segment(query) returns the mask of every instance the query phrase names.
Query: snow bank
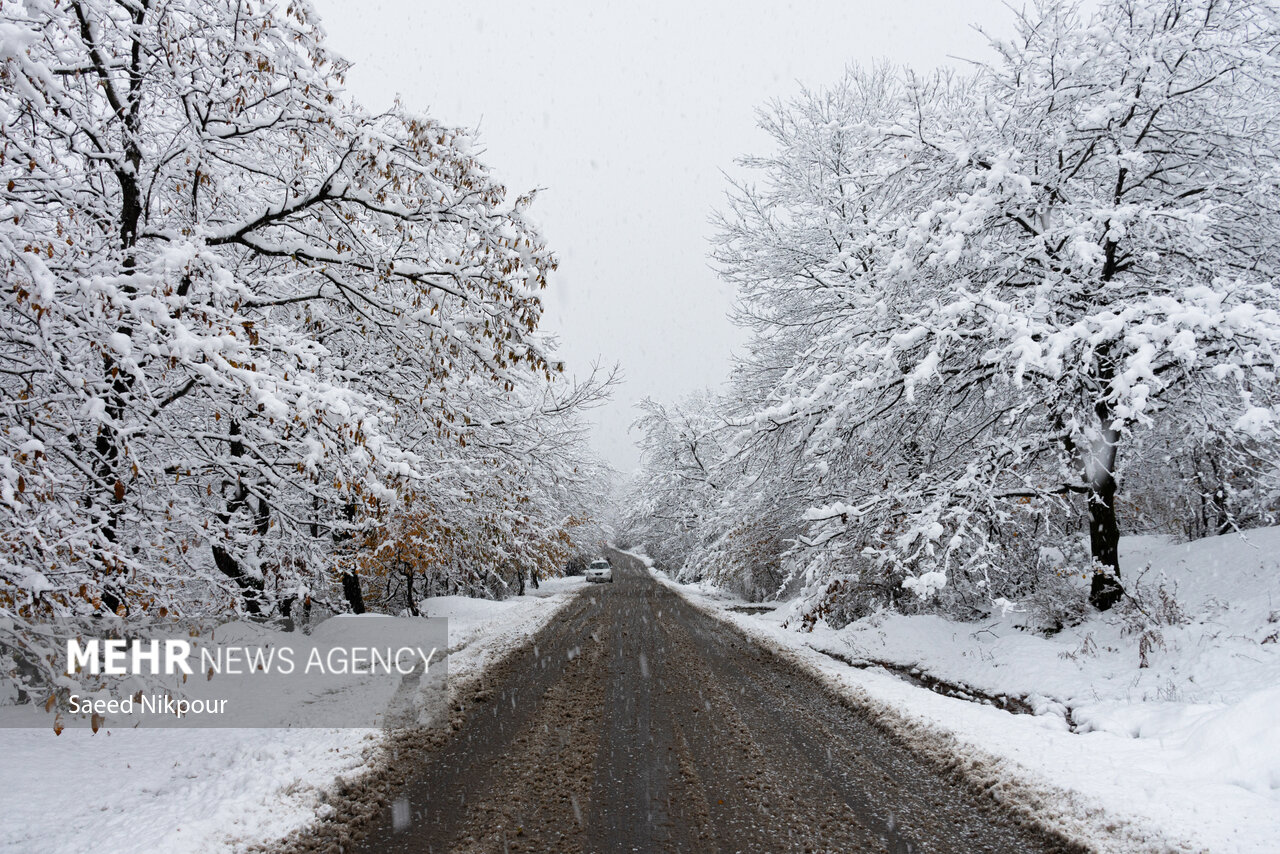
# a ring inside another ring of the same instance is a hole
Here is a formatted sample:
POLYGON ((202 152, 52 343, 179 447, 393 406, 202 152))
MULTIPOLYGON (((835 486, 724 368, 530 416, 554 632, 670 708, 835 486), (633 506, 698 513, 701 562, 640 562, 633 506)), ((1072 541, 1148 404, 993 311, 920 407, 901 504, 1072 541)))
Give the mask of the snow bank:
POLYGON ((526 595, 497 601, 456 596, 436 597, 422 601, 418 608, 424 617, 448 617, 450 638, 449 673, 451 685, 460 685, 482 673, 484 668, 535 633, 585 585, 582 577, 563 577, 542 581, 539 589, 526 588, 526 595))
POLYGON ((355 773, 372 757, 380 736, 375 730, 200 729, 196 730, 100 730, 68 729, 56 738, 50 730, 0 730, 0 750, 5 758, 0 774, 6 805, 0 816, 0 850, 16 852, 103 852, 117 854, 170 851, 198 854, 242 849, 252 842, 280 837, 311 820, 322 803, 320 795, 337 775, 355 773))
MULTIPOLYGON (((0 851, 79 854, 84 851, 124 854, 164 851, 196 853, 238 851, 282 837, 326 813, 325 794, 334 788, 338 777, 357 775, 378 759, 383 733, 374 729, 104 729, 95 735, 87 729, 68 728, 58 737, 48 727, 37 729, 0 729, 0 790, 5 793, 5 809, 0 812, 0 851)), ((423 600, 422 615, 449 618, 449 674, 451 691, 477 677, 487 665, 543 627, 582 585, 580 578, 550 580, 529 595, 496 602, 451 597, 423 600)), ((329 620, 316 628, 317 636, 342 630, 342 621, 329 620)), ((228 625, 219 631, 259 635, 262 627, 228 625)), ((30 710, 0 707, 0 715, 23 715, 30 710)))
POLYGON ((981 623, 960 623, 933 616, 875 615, 836 631, 820 622, 811 634, 797 631, 794 606, 786 603, 762 614, 723 594, 669 581, 695 603, 760 638, 787 649, 850 692, 954 743, 979 774, 992 774, 1063 828, 1104 850, 1124 851, 1168 848, 1191 851, 1272 852, 1280 835, 1280 527, 1179 544, 1152 537, 1128 538, 1121 543, 1125 579, 1152 592, 1159 583, 1172 592, 1187 621, 1157 627, 1142 664, 1140 633, 1118 613, 1097 614, 1048 638, 1029 630, 1025 610, 997 608, 981 623), (1020 715, 928 691, 895 674, 923 674, 985 695, 1021 698, 1037 714, 1020 715))
POLYGON ((621 553, 629 556, 638 560, 648 569, 652 570, 655 566, 655 561, 641 550, 629 551, 617 548, 610 543, 610 547, 621 553))
MULTIPOLYGON (((1280 735, 1277 731, 1280 715, 1280 686, 1274 686, 1248 694, 1244 699, 1221 710, 1203 715, 1186 736, 1179 760, 1183 772, 1239 786, 1280 801, 1280 735)), ((1280 811, 1280 802, 1273 807, 1280 811)))

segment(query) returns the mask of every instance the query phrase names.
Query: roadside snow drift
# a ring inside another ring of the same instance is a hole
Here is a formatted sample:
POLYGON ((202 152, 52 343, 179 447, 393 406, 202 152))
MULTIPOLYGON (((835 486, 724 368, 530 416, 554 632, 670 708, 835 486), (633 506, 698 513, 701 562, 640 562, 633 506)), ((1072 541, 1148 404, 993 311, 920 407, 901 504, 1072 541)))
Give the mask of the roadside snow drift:
MULTIPOLYGON (((279 838, 327 813, 326 795, 342 777, 354 777, 379 758, 383 730, 369 728, 319 729, 102 729, 96 734, 86 729, 67 728, 57 737, 46 722, 38 728, 0 728, 0 786, 6 808, 0 812, 0 851, 49 854, 176 852, 190 853, 238 851, 279 838)), ((423 600, 420 609, 425 617, 449 617, 449 678, 451 691, 475 678, 485 667, 538 630, 582 587, 581 578, 552 579, 527 595, 496 602, 450 597, 423 600)), ((330 701, 386 704, 388 696, 364 696, 358 681, 347 695, 330 701)), ((0 706, 0 715, 29 721, 30 709, 0 706)), ((331 620, 317 627, 316 634, 338 632, 342 623, 331 620)), ((226 630, 248 632, 258 639, 263 628, 228 626, 226 630)))
POLYGON ((1098 614, 1047 637, 1028 628, 1028 615, 1016 606, 978 623, 961 623, 934 616, 875 615, 835 630, 820 621, 811 633, 797 631, 799 606, 784 603, 762 613, 703 585, 678 585, 690 598, 750 633, 787 648, 852 691, 894 709, 910 720, 954 737, 959 749, 1004 765, 995 776, 1041 787, 1045 800, 1040 804, 1060 825, 1104 850, 1174 849, 1272 853, 1280 836, 1280 526, 1177 545, 1153 536, 1122 540, 1124 578, 1148 609, 1164 601, 1165 619, 1139 620, 1132 609, 1098 614), (1035 714, 1014 715, 986 703, 1014 697, 1035 714), (1066 790, 1071 804, 1055 802, 1053 793, 1066 790), (931 683, 950 697, 919 687, 931 683))

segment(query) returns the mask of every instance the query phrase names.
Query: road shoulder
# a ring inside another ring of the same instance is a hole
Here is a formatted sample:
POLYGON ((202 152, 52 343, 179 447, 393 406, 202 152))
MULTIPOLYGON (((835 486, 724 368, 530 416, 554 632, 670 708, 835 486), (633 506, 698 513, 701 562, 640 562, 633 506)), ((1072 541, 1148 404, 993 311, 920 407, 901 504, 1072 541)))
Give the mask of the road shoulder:
MULTIPOLYGON (((806 634, 787 630, 732 609, 746 604, 721 594, 672 581, 664 572, 649 569, 658 581, 678 593, 693 607, 731 627, 813 677, 846 702, 864 712, 922 757, 981 791, 1024 819, 1103 853, 1237 850, 1231 845, 1211 845, 1197 835, 1157 830, 1156 820, 1137 811, 1108 807, 1097 791, 1062 787, 1051 776, 1055 762, 1065 766, 1063 776, 1075 780, 1080 762, 1088 760, 1090 750, 1080 750, 1080 740, 1094 737, 1061 732, 1056 721, 1024 715, 1016 716, 999 709, 941 695, 910 684, 890 674, 854 667, 806 644, 806 634)), ((1103 779, 1095 789, 1106 792, 1111 785, 1103 779)), ((1110 762, 1097 769, 1104 776, 1110 762)))
MULTIPOLYGON (((0 787, 21 797, 9 797, 0 819, 0 850, 49 852, 168 850, 207 853, 275 849, 283 838, 320 840, 313 828, 332 824, 363 794, 387 778, 396 757, 431 748, 430 731, 338 728, 257 729, 105 729, 95 734, 87 728, 69 727, 58 736, 49 728, 0 728, 0 787), (51 807, 60 803, 86 804, 87 808, 68 811, 51 807)), ((529 595, 496 602, 439 598, 423 602, 428 615, 450 617, 450 707, 476 692, 475 687, 568 607, 583 586, 581 578, 554 579, 529 595)), ((344 833, 333 832, 325 837, 340 840, 344 833)))

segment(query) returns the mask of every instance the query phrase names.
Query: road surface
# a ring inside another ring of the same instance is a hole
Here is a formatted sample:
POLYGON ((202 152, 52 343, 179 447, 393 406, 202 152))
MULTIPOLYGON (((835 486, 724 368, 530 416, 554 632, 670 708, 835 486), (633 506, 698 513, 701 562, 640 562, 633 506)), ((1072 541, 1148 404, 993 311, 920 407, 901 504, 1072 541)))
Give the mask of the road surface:
POLYGON ((941 774, 807 676, 696 609, 658 582, 635 560, 614 552, 615 583, 591 586, 478 696, 456 732, 415 770, 357 845, 343 848, 367 852, 934 852, 1039 852, 1073 849, 1001 811, 995 803, 941 774))

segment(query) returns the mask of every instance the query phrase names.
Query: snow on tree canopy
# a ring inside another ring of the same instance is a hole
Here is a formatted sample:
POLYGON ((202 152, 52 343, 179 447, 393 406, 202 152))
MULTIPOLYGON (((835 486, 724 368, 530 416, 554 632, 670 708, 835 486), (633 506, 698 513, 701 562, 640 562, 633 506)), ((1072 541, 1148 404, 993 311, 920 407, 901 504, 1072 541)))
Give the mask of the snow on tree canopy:
POLYGON ((91 0, 54 4, 0 0, 0 254, 6 270, 0 298, 0 648, 18 661, 26 689, 52 684, 59 634, 179 620, 198 623, 236 614, 292 620, 314 603, 363 610, 360 576, 379 577, 387 568, 364 560, 364 549, 412 528, 435 544, 420 572, 469 593, 493 593, 512 573, 546 572, 561 564, 596 498, 599 467, 587 454, 580 416, 606 389, 606 374, 567 384, 538 325, 554 257, 526 215, 532 196, 512 197, 474 155, 470 134, 397 106, 374 115, 342 94, 346 62, 326 48, 309 5, 210 0, 127 5, 91 0), (506 535, 525 527, 533 532, 513 547, 506 535))
POLYGON ((1108 0, 1087 13, 1070 3, 1048 0, 1016 14, 1017 38, 992 42, 996 60, 927 76, 883 66, 851 70, 836 84, 768 105, 760 117, 774 150, 741 161, 754 178, 733 186, 713 250, 722 276, 737 288, 736 320, 752 334, 725 394, 677 410, 698 425, 696 441, 655 409, 643 420, 647 458, 632 523, 651 555, 754 596, 804 589, 813 619, 844 620, 884 607, 924 608, 909 592, 929 591, 933 606, 974 617, 1004 601, 1066 593, 1065 576, 1088 576, 1092 604, 1107 609, 1123 594, 1116 541, 1134 523, 1176 525, 1193 537, 1268 521, 1279 508, 1277 359, 1280 349, 1280 71, 1275 10, 1250 0, 1108 0), (681 550, 662 553, 659 539, 678 540, 681 550))

